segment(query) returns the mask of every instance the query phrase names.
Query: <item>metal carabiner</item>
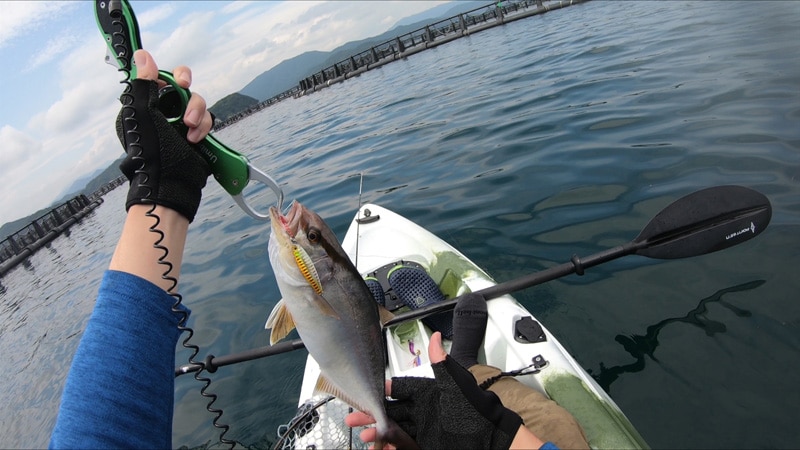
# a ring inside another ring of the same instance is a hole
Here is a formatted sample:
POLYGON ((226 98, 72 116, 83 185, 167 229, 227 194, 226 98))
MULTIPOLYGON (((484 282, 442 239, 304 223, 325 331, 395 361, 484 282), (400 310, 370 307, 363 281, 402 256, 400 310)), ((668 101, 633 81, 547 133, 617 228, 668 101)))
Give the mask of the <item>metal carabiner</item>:
MULTIPOLYGON (((283 192, 273 178, 264 172, 253 166, 248 161, 249 179, 252 181, 260 182, 268 186, 274 192, 277 197, 277 207, 280 212, 282 210, 284 197, 283 192)), ((269 220, 270 218, 269 213, 262 214, 254 210, 251 206, 247 204, 242 193, 240 193, 232 196, 234 201, 238 205, 250 216, 258 220, 269 220)))

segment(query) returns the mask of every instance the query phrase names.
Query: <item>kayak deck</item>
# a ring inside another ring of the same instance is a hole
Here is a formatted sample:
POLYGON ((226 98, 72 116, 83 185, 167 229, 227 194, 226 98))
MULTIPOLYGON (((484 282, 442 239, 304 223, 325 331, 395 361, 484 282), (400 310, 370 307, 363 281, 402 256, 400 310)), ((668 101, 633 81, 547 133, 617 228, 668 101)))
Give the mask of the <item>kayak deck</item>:
MULTIPOLYGON (((530 365, 536 357, 542 366, 538 373, 518 376, 517 380, 545 394, 570 412, 581 425, 592 448, 647 448, 647 444, 615 403, 571 356, 550 332, 509 294, 487 302, 489 320, 483 346, 478 356, 479 362, 496 367, 503 371, 517 370, 530 365), (520 326, 527 331, 528 339, 518 339, 520 326)), ((427 270, 448 299, 494 285, 494 280, 456 249, 418 225, 380 206, 368 204, 362 206, 348 229, 342 246, 362 275, 401 260, 417 263, 427 270)), ((385 332, 389 362, 385 376, 434 376, 427 355, 427 348, 432 331, 418 319, 390 326, 385 332), (409 339, 415 344, 409 349, 409 339)), ((291 446, 297 448, 313 445, 326 447, 341 446, 359 447, 358 430, 350 431, 342 422, 349 409, 346 404, 335 398, 304 417, 309 433, 299 436, 291 446), (320 433, 310 433, 314 427, 327 430, 320 433), (335 433, 342 434, 336 441, 335 433)), ((313 392, 320 368, 309 355, 300 396, 300 404, 324 401, 327 396, 313 392)), ((445 348, 449 349, 450 341, 445 341, 445 348)))

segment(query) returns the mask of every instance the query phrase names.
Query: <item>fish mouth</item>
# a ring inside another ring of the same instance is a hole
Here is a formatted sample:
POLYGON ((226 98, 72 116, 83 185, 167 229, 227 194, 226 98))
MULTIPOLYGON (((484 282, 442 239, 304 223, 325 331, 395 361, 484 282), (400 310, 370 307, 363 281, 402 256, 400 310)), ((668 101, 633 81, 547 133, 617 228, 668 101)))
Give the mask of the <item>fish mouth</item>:
POLYGON ((304 208, 299 202, 293 201, 285 215, 280 212, 275 206, 270 207, 269 212, 270 217, 273 230, 278 236, 284 234, 289 238, 294 239, 300 227, 304 208))

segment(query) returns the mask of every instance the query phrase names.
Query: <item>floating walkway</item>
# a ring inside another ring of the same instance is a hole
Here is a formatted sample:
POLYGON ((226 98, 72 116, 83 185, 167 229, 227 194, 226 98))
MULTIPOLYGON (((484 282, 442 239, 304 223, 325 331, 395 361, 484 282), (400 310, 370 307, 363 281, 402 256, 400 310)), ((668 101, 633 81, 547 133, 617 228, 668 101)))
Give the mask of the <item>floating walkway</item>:
POLYGON ((289 98, 295 98, 312 93, 386 64, 475 33, 511 22, 587 1, 588 0, 522 0, 520 1, 503 1, 491 4, 433 23, 412 32, 399 36, 363 51, 303 79, 294 87, 215 124, 214 131, 219 130, 267 107, 289 98))
POLYGON ((88 198, 84 195, 80 195, 56 207, 34 220, 28 225, 0 242, 0 277, 25 260, 83 218, 103 202, 102 196, 124 182, 125 178, 121 177, 101 187, 88 198))
POLYGON ((382 43, 337 63, 300 81, 295 97, 306 95, 397 60, 403 59, 420 52, 487 29, 582 2, 582 0, 524 0, 511 2, 507 1, 490 4, 440 21, 382 43))

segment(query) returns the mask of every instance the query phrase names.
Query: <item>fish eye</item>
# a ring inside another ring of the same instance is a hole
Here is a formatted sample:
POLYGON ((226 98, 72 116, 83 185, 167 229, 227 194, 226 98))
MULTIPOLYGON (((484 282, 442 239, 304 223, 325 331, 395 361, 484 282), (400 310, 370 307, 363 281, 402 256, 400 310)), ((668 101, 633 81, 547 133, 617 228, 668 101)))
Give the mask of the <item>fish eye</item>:
POLYGON ((308 240, 313 243, 317 243, 320 239, 321 235, 320 231, 314 228, 310 228, 308 231, 307 236, 308 240))

